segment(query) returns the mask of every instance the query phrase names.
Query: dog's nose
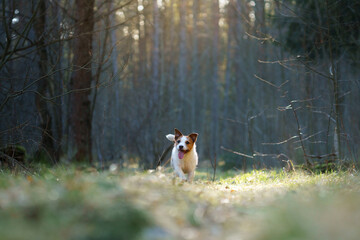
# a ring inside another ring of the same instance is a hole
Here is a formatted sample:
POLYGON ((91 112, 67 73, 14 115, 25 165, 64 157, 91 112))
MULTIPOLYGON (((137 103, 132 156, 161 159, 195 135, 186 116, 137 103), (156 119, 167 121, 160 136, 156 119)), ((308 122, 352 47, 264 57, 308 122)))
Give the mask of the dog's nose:
POLYGON ((182 144, 181 146, 180 144, 179 149, 182 150, 183 148, 182 144))

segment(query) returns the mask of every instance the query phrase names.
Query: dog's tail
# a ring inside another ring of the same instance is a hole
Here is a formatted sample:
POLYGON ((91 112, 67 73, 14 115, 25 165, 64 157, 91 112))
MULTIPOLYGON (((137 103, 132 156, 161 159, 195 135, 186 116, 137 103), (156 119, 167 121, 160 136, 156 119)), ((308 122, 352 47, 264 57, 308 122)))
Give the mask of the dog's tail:
POLYGON ((175 135, 171 134, 168 134, 167 136, 166 134, 166 138, 170 141, 175 142, 175 135))

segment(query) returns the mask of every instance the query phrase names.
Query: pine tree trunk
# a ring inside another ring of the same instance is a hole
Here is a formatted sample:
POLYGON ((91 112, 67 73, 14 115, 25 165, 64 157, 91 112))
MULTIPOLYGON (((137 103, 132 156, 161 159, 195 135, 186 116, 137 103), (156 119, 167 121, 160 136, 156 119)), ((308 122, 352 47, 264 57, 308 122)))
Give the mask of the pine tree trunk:
POLYGON ((153 0, 153 19, 154 23, 153 36, 152 60, 152 79, 153 95, 153 104, 156 104, 158 100, 159 96, 159 62, 160 40, 159 42, 160 36, 159 15, 159 9, 157 4, 157 0, 153 0))
POLYGON ((219 114, 219 107, 218 72, 218 59, 219 37, 219 0, 213 0, 213 14, 212 18, 213 22, 212 23, 213 30, 212 51, 212 60, 213 64, 212 79, 212 93, 211 114, 212 128, 211 130, 212 134, 212 138, 211 157, 212 159, 216 157, 218 152, 219 146, 219 134, 218 136, 219 128, 219 120, 218 122, 219 114))
POLYGON ((76 161, 81 162, 85 162, 92 163, 91 148, 91 119, 90 102, 89 97, 91 92, 90 88, 92 79, 91 65, 92 55, 92 43, 94 24, 94 0, 75 0, 75 6, 77 14, 77 19, 75 27, 74 54, 73 64, 74 66, 72 76, 72 86, 73 92, 71 97, 72 107, 70 119, 71 119, 71 125, 77 152, 75 158, 76 161))
POLYGON ((42 96, 48 96, 49 90, 49 86, 48 67, 49 61, 48 56, 47 49, 45 45, 45 40, 44 36, 46 28, 46 4, 44 0, 40 0, 39 5, 39 12, 34 27, 38 40, 39 67, 40 77, 41 79, 38 81, 37 90, 38 93, 35 98, 36 106, 39 113, 40 118, 40 127, 42 131, 42 135, 40 147, 38 152, 40 159, 44 153, 54 164, 57 160, 55 150, 55 146, 53 133, 52 128, 52 119, 47 102, 42 96))
POLYGON ((180 44, 179 55, 179 79, 178 83, 179 101, 180 105, 176 106, 180 108, 179 122, 182 123, 182 122, 184 118, 184 110, 186 109, 184 96, 185 94, 186 69, 187 54, 186 45, 186 0, 181 0, 180 5, 180 41, 179 46, 180 44))
POLYGON ((199 73, 198 48, 198 38, 197 34, 198 28, 197 26, 199 9, 199 0, 194 0, 193 3, 193 7, 192 11, 193 15, 193 19, 192 24, 193 24, 192 45, 192 68, 191 89, 192 93, 191 94, 191 128, 193 131, 197 128, 198 128, 196 120, 197 118, 196 109, 197 111, 197 102, 198 94, 199 81, 198 77, 199 73))

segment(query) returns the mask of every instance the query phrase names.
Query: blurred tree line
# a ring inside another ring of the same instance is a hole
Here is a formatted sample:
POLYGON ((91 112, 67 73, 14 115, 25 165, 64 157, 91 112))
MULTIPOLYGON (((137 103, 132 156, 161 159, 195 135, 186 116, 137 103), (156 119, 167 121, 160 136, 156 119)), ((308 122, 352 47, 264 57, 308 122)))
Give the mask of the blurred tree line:
POLYGON ((359 156, 360 128, 359 98, 360 78, 360 2, 348 0, 333 1, 301 0, 142 0, 1 0, 0 47, 0 144, 3 153, 10 146, 24 146, 35 161, 43 160, 55 163, 62 161, 94 162, 103 165, 110 162, 124 162, 132 158, 146 168, 156 166, 158 158, 169 143, 164 136, 176 127, 186 133, 194 131, 199 133, 198 146, 201 161, 207 159, 223 159, 228 167, 245 168, 278 167, 290 159, 295 163, 306 163, 339 161, 355 164, 359 156))

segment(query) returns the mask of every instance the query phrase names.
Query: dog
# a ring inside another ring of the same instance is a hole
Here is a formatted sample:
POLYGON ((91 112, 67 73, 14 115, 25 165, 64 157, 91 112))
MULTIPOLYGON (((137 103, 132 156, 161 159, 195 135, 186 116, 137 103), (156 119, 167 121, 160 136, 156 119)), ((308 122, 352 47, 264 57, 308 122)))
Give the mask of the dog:
POLYGON ((192 182, 195 175, 195 170, 198 163, 198 155, 196 151, 196 142, 198 135, 197 133, 192 133, 186 136, 182 134, 179 130, 175 128, 174 133, 176 134, 170 134, 166 135, 166 138, 171 141, 174 142, 174 146, 172 150, 171 159, 171 164, 174 169, 175 173, 181 180, 185 181, 192 182), (187 177, 184 175, 187 174, 187 177))

